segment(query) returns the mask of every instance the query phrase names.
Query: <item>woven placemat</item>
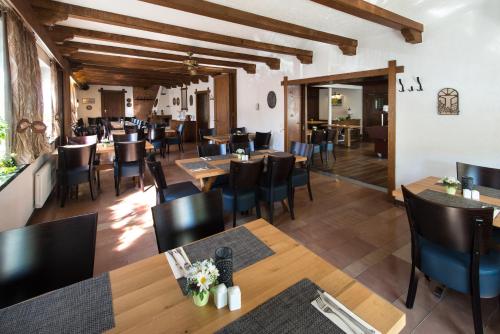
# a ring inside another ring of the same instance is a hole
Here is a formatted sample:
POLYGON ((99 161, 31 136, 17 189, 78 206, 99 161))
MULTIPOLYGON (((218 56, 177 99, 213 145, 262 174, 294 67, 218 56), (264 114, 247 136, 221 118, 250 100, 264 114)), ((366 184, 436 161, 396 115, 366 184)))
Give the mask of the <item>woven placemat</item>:
POLYGON ((417 194, 421 197, 425 199, 442 205, 458 207, 467 208, 475 208, 492 207, 498 209, 498 207, 492 205, 484 202, 467 199, 461 196, 453 195, 428 189, 427 189, 417 194))
POLYGON ((274 334, 297 333, 324 333, 337 334, 344 333, 341 329, 310 304, 317 296, 316 290, 320 288, 308 279, 304 279, 293 285, 245 315, 234 321, 217 332, 217 334, 244 333, 274 334))
MULTIPOLYGON (((236 272, 268 257, 276 253, 260 240, 245 227, 241 226, 196 242, 185 246, 183 248, 191 263, 210 258, 215 258, 215 249, 222 247, 231 247, 233 256, 233 272, 236 272)), ((186 286, 186 281, 184 277, 178 280, 182 292, 187 295, 186 286)))
POLYGON ((487 187, 475 185, 474 188, 474 189, 479 191, 481 195, 483 195, 489 197, 500 199, 500 190, 498 189, 487 187))
POLYGON ((216 168, 203 161, 198 161, 200 162, 195 162, 183 163, 183 166, 188 169, 193 170, 201 169, 203 168, 208 169, 212 169, 216 168))
POLYGON ((0 333, 83 333, 101 333, 115 326, 112 303, 112 297, 109 276, 107 273, 100 276, 77 283, 42 295, 15 305, 0 310, 0 333))

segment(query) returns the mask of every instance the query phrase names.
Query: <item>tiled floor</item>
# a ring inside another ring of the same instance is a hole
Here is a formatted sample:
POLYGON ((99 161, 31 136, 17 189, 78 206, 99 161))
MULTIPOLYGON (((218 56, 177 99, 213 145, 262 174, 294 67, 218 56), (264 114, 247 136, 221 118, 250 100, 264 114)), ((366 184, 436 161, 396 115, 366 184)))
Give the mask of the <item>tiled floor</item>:
MULTIPOLYGON (((410 311, 404 306, 410 270, 409 257, 409 231, 405 211, 388 200, 384 193, 330 177, 314 173, 312 177, 314 201, 310 202, 305 189, 298 189, 296 195, 296 218, 293 222, 278 204, 275 211, 275 225, 279 228, 334 265, 341 268, 406 313, 407 325, 404 332, 427 333, 473 333, 470 297, 448 290, 438 299, 432 293, 437 284, 421 278, 414 308, 410 311)), ((79 200, 68 200, 65 208, 60 209, 54 197, 31 218, 33 223, 94 211, 99 213, 95 270, 96 274, 117 268, 157 253, 150 209, 155 202, 154 190, 148 177, 146 190, 143 194, 129 181, 124 182, 122 195, 116 198, 113 190, 112 171, 102 173, 102 192, 96 201, 91 202, 86 185, 81 187, 79 200)), ((191 157, 195 155, 194 147, 187 145, 185 154, 171 153, 170 157, 162 161, 169 183, 190 180, 189 176, 175 166, 174 161, 182 157, 191 157)), ((487 333, 500 333, 500 298, 492 300, 482 300, 483 315, 487 333)), ((254 220, 254 216, 240 217, 240 222, 254 220)))

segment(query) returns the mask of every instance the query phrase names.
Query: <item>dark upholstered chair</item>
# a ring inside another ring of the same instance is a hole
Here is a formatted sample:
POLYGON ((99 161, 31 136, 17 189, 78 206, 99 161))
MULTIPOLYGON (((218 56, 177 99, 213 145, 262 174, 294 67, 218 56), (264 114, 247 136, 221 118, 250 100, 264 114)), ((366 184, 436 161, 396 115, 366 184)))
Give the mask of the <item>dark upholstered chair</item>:
POLYGON ((153 128, 148 130, 148 140, 153 146, 155 151, 159 149, 161 157, 165 157, 165 129, 163 128, 153 128))
POLYGON ((156 205, 163 203, 179 198, 195 194, 201 192, 193 183, 189 181, 183 182, 167 185, 161 162, 154 160, 154 155, 150 154, 148 157, 147 164, 150 171, 153 177, 156 190, 156 205))
POLYGON ((239 149, 243 149, 244 150, 246 154, 250 154, 251 150, 251 147, 249 138, 248 134, 239 134, 237 135, 233 134, 231 135, 230 136, 230 140, 229 145, 230 153, 237 153, 235 152, 239 149))
MULTIPOLYGON (((325 145, 324 145, 326 138, 326 134, 324 130, 313 130, 311 134, 310 143, 310 144, 314 145, 314 153, 319 152, 322 165, 324 163, 323 158, 323 153, 325 150, 325 145)), ((314 160, 313 158, 312 160, 312 164, 314 164, 314 160)), ((313 157, 314 158, 314 154, 313 157)))
POLYGON ((98 141, 97 135, 91 135, 89 136, 67 137, 66 140, 67 145, 85 145, 96 144, 98 141))
POLYGON ((200 144, 196 147, 198 148, 198 153, 199 157, 208 157, 222 155, 226 155, 226 145, 224 144, 220 145, 218 144, 200 144))
POLYGON ((187 244, 224 231, 224 220, 223 213, 222 198, 220 189, 216 189, 208 192, 203 192, 173 200, 156 206, 152 208, 152 212, 157 243, 159 253, 187 244), (189 208, 189 214, 186 214, 186 208, 189 208))
POLYGON ((257 150, 261 150, 268 149, 270 148, 271 132, 264 133, 260 132, 256 132, 254 142, 254 149, 257 150))
POLYGON ((303 167, 294 167, 292 177, 293 195, 296 187, 307 186, 310 200, 313 201, 312 191, 311 187, 310 178, 310 171, 313 153, 314 151, 314 146, 311 144, 296 142, 291 142, 290 153, 295 155, 307 157, 307 161, 302 163, 303 167))
POLYGON ((474 181, 474 184, 485 187, 500 189, 500 169, 498 169, 473 165, 458 162, 456 163, 457 169, 457 179, 460 181, 463 176, 473 177, 474 181))
POLYGON ((234 128, 231 128, 231 132, 229 133, 234 134, 239 134, 237 133, 246 134, 247 132, 246 127, 238 127, 234 128))
POLYGON ((249 140, 249 135, 247 134, 232 134, 231 133, 229 142, 232 143, 247 143, 251 140, 249 140))
POLYGON ((409 309, 413 307, 418 285, 418 277, 415 271, 416 267, 426 275, 452 289, 472 296, 472 309, 475 333, 483 333, 480 298, 493 298, 500 295, 500 240, 493 240, 492 235, 493 208, 473 209, 450 207, 431 202, 417 196, 403 186, 402 189, 411 232, 412 252, 412 267, 406 305, 409 309))
POLYGON ((267 160, 267 172, 263 175, 260 187, 260 199, 268 203, 269 207, 269 222, 273 225, 274 203, 277 201, 288 200, 288 204, 292 221, 294 218, 294 207, 292 183, 292 175, 296 157, 288 153, 275 154, 277 153, 268 155, 267 160))
POLYGON ((139 179, 141 190, 144 191, 144 165, 145 141, 138 141, 134 142, 114 142, 115 152, 114 173, 116 196, 119 196, 120 192, 121 177, 138 177, 139 179))
POLYGON ((92 200, 95 200, 94 189, 95 170, 94 165, 96 150, 96 144, 92 144, 90 145, 76 145, 62 146, 58 147, 58 177, 59 193, 61 197, 60 207, 64 207, 65 202, 69 188, 73 186, 77 186, 76 194, 78 198, 78 185, 82 183, 88 183, 92 200))
POLYGON ((183 143, 184 123, 179 123, 176 130, 176 135, 174 136, 167 137, 165 138, 167 147, 167 153, 170 153, 170 145, 178 145, 179 152, 184 152, 183 145, 183 143))
POLYGON ((199 129, 198 132, 198 139, 199 143, 203 143, 208 141, 203 137, 207 136, 214 136, 215 134, 215 129, 213 128, 208 128, 204 129, 199 129))
POLYGON ((2 252, 2 258, 7 260, 0 261, 0 309, 16 304, 37 296, 93 277, 93 271, 95 254, 97 219, 97 212, 58 220, 26 226, 21 228, 8 230, 0 233, 0 248, 2 252))
POLYGON ((126 134, 120 135, 113 135, 113 141, 116 142, 133 142, 138 141, 138 134, 137 132, 135 133, 126 134))
POLYGON ((328 128, 325 131, 325 138, 322 144, 322 147, 325 153, 326 157, 326 161, 328 162, 328 152, 331 151, 333 156, 334 160, 336 160, 335 147, 335 137, 338 129, 328 128))
POLYGON ((259 194, 259 182, 263 171, 264 163, 262 159, 249 161, 231 161, 230 165, 229 184, 223 187, 224 210, 227 212, 231 211, 233 216, 233 227, 236 227, 236 215, 238 211, 246 211, 256 207, 257 218, 261 217, 258 192, 259 194))

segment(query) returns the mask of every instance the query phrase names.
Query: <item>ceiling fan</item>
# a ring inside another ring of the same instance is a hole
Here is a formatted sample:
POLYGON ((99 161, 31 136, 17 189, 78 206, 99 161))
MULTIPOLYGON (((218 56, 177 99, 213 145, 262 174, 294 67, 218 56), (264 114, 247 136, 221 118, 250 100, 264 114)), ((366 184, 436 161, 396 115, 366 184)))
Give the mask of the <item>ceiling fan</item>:
POLYGON ((183 63, 183 64, 187 66, 188 72, 189 70, 190 75, 194 76, 197 75, 197 71, 199 67, 199 64, 197 60, 193 59, 192 60, 193 52, 188 52, 187 55, 188 55, 188 59, 184 60, 183 63))

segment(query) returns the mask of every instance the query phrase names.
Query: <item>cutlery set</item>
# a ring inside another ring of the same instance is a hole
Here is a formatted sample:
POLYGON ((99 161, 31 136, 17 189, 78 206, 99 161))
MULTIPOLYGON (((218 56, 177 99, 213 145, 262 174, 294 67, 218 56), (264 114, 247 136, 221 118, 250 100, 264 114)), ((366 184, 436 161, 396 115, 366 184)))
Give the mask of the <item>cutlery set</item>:
POLYGON ((191 266, 191 263, 189 259, 182 248, 182 247, 179 248, 173 249, 168 251, 167 254, 171 256, 172 261, 171 265, 174 265, 177 269, 177 275, 175 271, 174 272, 175 277, 176 275, 176 279, 187 276, 187 272, 191 266))

